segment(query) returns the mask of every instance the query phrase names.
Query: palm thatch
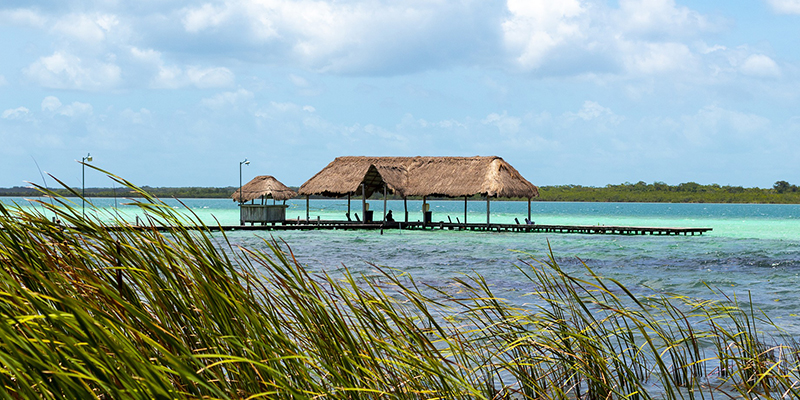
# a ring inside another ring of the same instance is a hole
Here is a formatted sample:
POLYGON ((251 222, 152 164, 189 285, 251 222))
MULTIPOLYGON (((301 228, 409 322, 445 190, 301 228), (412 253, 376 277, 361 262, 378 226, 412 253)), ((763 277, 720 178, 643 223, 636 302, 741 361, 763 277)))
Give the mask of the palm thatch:
POLYGON ((254 178, 238 190, 230 197, 235 201, 247 202, 261 197, 268 198, 272 198, 279 201, 289 199, 295 197, 298 193, 289 188, 272 176, 266 175, 262 175, 254 178), (241 198, 240 196, 241 189, 241 198))
POLYGON ((361 184, 364 184, 367 197, 377 191, 382 191, 384 186, 391 192, 400 196, 435 196, 454 197, 469 196, 480 194, 492 197, 516 197, 529 198, 538 197, 538 188, 529 182, 514 168, 498 156, 479 157, 371 157, 349 156, 337 158, 313 177, 303 184, 299 190, 300 195, 321 195, 333 197, 361 194, 361 184))

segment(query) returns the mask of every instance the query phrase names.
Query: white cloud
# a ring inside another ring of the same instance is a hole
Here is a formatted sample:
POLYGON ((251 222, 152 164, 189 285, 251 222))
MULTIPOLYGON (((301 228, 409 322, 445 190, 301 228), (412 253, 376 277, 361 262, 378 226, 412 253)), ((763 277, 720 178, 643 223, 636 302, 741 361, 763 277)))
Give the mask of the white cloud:
POLYGON ((722 143, 729 145, 736 141, 749 147, 764 140, 753 141, 748 139, 761 138, 768 129, 771 123, 769 119, 756 114, 740 112, 723 108, 716 105, 711 105, 703 108, 693 115, 686 115, 681 118, 685 135, 688 140, 695 145, 715 147, 722 143))
POLYGON ((134 59, 147 69, 154 72, 155 75, 151 81, 151 86, 157 88, 176 89, 191 86, 202 88, 217 88, 228 87, 232 85, 235 79, 234 73, 229 69, 222 67, 211 67, 189 66, 184 69, 177 65, 168 65, 163 59, 162 53, 153 49, 141 49, 136 47, 132 47, 129 52, 134 59))
POLYGON ((69 117, 77 117, 88 116, 93 113, 93 108, 91 104, 79 102, 74 102, 68 105, 63 105, 61 101, 55 96, 48 96, 43 99, 41 106, 42 110, 48 114, 53 115, 59 115, 69 117))
POLYGON ((701 14, 686 7, 680 7, 676 5, 674 0, 621 0, 619 9, 615 16, 615 23, 627 34, 632 34, 638 37, 655 37, 664 36, 668 37, 685 36, 696 32, 713 28, 711 23, 701 14))
POLYGON ((157 51, 153 49, 141 49, 135 46, 130 48, 130 53, 134 60, 138 61, 145 64, 155 65, 157 66, 163 64, 161 52, 157 51))
POLYGON ((10 24, 28 26, 40 28, 46 26, 47 19, 36 11, 29 9, 7 9, 5 10, 0 10, 0 22, 4 22, 10 24))
POLYGON ((546 75, 577 75, 601 77, 610 74, 625 78, 639 78, 643 76, 660 75, 677 71, 697 71, 702 60, 687 43, 687 39, 693 39, 702 33, 719 29, 720 24, 689 8, 676 5, 674 0, 621 0, 617 9, 599 1, 585 0, 547 1, 508 0, 509 15, 502 25, 504 43, 513 61, 521 68, 546 75))
POLYGON ((112 13, 93 11, 91 7, 85 7, 86 13, 60 13, 58 9, 41 12, 32 6, 30 9, 23 9, 0 11, 0 26, 4 22, 38 30, 38 32, 28 29, 19 33, 29 40, 22 60, 27 59, 41 48, 56 48, 50 55, 42 55, 23 69, 23 74, 28 80, 47 88, 88 90, 93 91, 107 90, 115 88, 122 82, 122 69, 116 60, 120 50, 129 47, 128 42, 131 38, 129 27, 118 17, 112 13), (51 41, 49 46, 43 46, 39 44, 42 39, 51 41))
POLYGON ((186 86, 186 80, 181 69, 176 66, 160 66, 157 76, 153 79, 153 86, 156 88, 160 88, 177 89, 186 86))
POLYGON ((767 56, 762 54, 752 54, 742 63, 740 68, 741 72, 747 75, 758 77, 780 77, 781 73, 780 67, 776 64, 774 60, 767 56))
POLYGON ((304 78, 294 74, 290 74, 289 76, 289 80, 296 86, 300 88, 307 88, 312 85, 304 78))
POLYGON ((93 108, 89 103, 74 102, 69 105, 63 106, 59 110, 59 114, 70 117, 87 116, 93 113, 93 108))
POLYGON ((523 68, 534 69, 542 65, 549 53, 559 46, 569 41, 583 39, 585 35, 577 18, 583 14, 586 10, 578 0, 551 1, 547 0, 508 0, 507 5, 511 15, 502 25, 506 45, 512 53, 516 54, 516 60, 523 68))
POLYGON ((303 77, 294 74, 290 74, 288 78, 291 83, 297 88, 297 93, 304 96, 318 96, 324 92, 324 85, 314 83, 303 77))
POLYGON ((502 114, 492 113, 482 120, 481 122, 486 125, 494 125, 502 133, 514 133, 518 132, 522 122, 519 117, 509 116, 505 110, 502 114))
MULTIPOLYGON (((422 129, 433 129, 437 128, 446 130, 461 129, 467 130, 468 128, 467 124, 453 119, 437 121, 430 121, 420 118, 418 119, 414 118, 412 114, 405 114, 401 122, 397 125, 398 129, 412 132, 416 132, 422 129)), ((490 118, 491 114, 484 120, 487 122, 481 122, 485 125, 487 124, 491 125, 493 123, 487 120, 490 118)))
POLYGON ((252 92, 244 89, 240 89, 234 92, 228 92, 220 93, 212 97, 202 99, 202 104, 206 107, 216 110, 222 109, 226 107, 236 106, 240 103, 252 100, 254 96, 252 92))
POLYGON ((780 13, 789 14, 800 14, 800 0, 766 0, 772 6, 774 10, 780 13))
POLYGON ((31 114, 29 109, 23 106, 13 109, 8 109, 4 111, 0 115, 3 119, 16 120, 26 120, 30 118, 31 114))
POLYGON ((685 74, 683 79, 702 85, 735 85, 738 91, 744 89, 749 90, 770 91, 772 96, 783 97, 788 96, 793 98, 796 91, 792 90, 796 67, 790 63, 780 65, 772 58, 764 54, 764 49, 753 47, 749 45, 742 45, 734 47, 699 45, 694 46, 700 54, 694 54, 696 66, 690 73, 685 74))
POLYGON ((218 26, 230 17, 229 7, 216 7, 211 4, 207 3, 197 8, 184 10, 185 15, 182 20, 185 30, 191 33, 196 33, 200 31, 218 26))
POLYGON ((700 53, 705 54, 711 54, 719 51, 723 51, 727 50, 727 47, 722 45, 718 45, 708 46, 707 44, 703 43, 699 43, 698 46, 700 53))
POLYGON ((145 108, 141 108, 138 112, 128 108, 128 109, 123 110, 120 114, 122 118, 134 124, 141 125, 148 123, 152 119, 152 114, 149 110, 145 108))
POLYGON ((453 119, 445 120, 429 123, 433 126, 444 129, 453 129, 455 128, 466 129, 467 125, 463 123, 453 119))
POLYGON ((276 38, 293 38, 287 45, 291 46, 291 56, 309 67, 325 71, 344 72, 355 69, 373 68, 376 63, 386 65, 385 59, 399 61, 403 55, 415 54, 415 50, 407 47, 416 45, 420 48, 428 47, 420 39, 427 33, 429 41, 433 36, 431 17, 442 10, 398 3, 388 6, 376 7, 369 3, 332 3, 317 1, 280 1, 271 3, 276 7, 249 6, 249 11, 259 18, 253 25, 253 32, 260 41, 276 38))
POLYGON ((476 1, 434 1, 388 2, 380 0, 340 1, 304 0, 228 0, 183 9, 180 14, 185 32, 221 47, 231 48, 229 41, 235 41, 237 50, 244 50, 243 57, 250 57, 257 53, 259 61, 268 60, 283 64, 290 63, 307 69, 337 73, 354 73, 373 71, 384 73, 431 68, 443 63, 455 63, 486 50, 485 42, 492 42, 497 33, 492 14, 499 15, 503 12, 502 8, 490 3, 476 1))
POLYGON ((48 96, 43 99, 41 105, 42 111, 53 113, 59 109, 63 105, 58 98, 54 96, 48 96))
MULTIPOLYGON (((697 66, 698 58, 686 43, 697 34, 717 29, 715 20, 672 0, 621 0, 615 3, 598 0, 503 0, 496 2, 453 0, 390 2, 383 0, 211 0, 202 2, 168 2, 159 7, 145 8, 143 14, 125 13, 111 1, 97 11, 87 6, 84 12, 48 16, 25 9, 0 12, 0 18, 30 25, 36 24, 58 41, 60 50, 33 63, 27 70, 29 77, 47 87, 98 90, 117 87, 124 77, 127 84, 135 85, 137 79, 160 88, 232 88, 237 82, 233 67, 213 62, 220 57, 340 74, 390 75, 462 65, 485 65, 520 68, 544 75, 620 76, 658 74, 697 66), (66 65, 58 68, 57 60, 66 65)), ((312 76, 289 75, 289 80, 305 95, 320 95, 325 91, 312 76)))
POLYGON ((617 126, 623 119, 623 117, 617 115, 610 109, 601 105, 594 101, 586 100, 580 110, 576 112, 568 112, 563 115, 569 121, 579 119, 585 121, 596 121, 602 124, 609 123, 617 126))
POLYGON ((230 69, 223 67, 206 67, 194 65, 183 68, 177 65, 168 64, 164 61, 162 52, 152 49, 143 49, 136 47, 129 48, 131 57, 147 69, 153 71, 155 75, 151 82, 151 86, 158 88, 176 89, 191 86, 199 88, 223 88, 232 86, 235 81, 235 75, 230 69))
POLYGON ((672 43, 646 43, 631 46, 631 49, 625 57, 625 65, 627 70, 638 74, 653 75, 692 69, 697 63, 696 57, 686 45, 682 43, 670 42, 672 43))
POLYGON ((390 130, 372 124, 368 124, 363 127, 363 131, 367 134, 368 137, 375 137, 381 139, 385 141, 396 142, 392 145, 402 146, 408 141, 407 137, 396 133, 390 130))
POLYGON ((191 83, 193 85, 199 88, 213 88, 226 87, 232 85, 234 81, 234 76, 233 72, 226 68, 222 67, 210 67, 206 68, 200 67, 192 66, 187 68, 186 75, 191 83))
POLYGON ((576 115, 578 117, 586 121, 597 118, 604 115, 613 115, 610 109, 602 106, 596 102, 586 100, 582 108, 576 115))
POLYGON ((40 58, 22 71, 26 76, 42 86, 50 88, 63 89, 97 90, 113 88, 121 81, 121 68, 115 64, 101 62, 94 60, 85 61, 78 57, 68 53, 57 51, 53 55, 40 58))
POLYGON ((233 72, 226 68, 222 67, 205 67, 191 66, 185 69, 185 70, 177 66, 167 66, 163 65, 159 67, 158 73, 153 82, 153 86, 157 88, 165 88, 174 89, 192 86, 199 88, 221 88, 231 86, 235 80, 233 72))
MULTIPOLYGON (((103 66, 115 66, 109 57, 119 53, 122 62, 133 60, 140 64, 125 67, 124 76, 127 81, 146 75, 153 87, 164 88, 228 88, 236 82, 233 70, 207 62, 217 56, 338 74, 368 74, 389 75, 461 65, 502 64, 547 75, 616 74, 658 74, 675 69, 665 64, 679 45, 688 48, 681 40, 717 27, 707 17, 672 0, 622 0, 617 7, 599 0, 507 0, 496 2, 453 0, 390 2, 379 0, 332 1, 326 0, 216 0, 193 4, 167 5, 156 13, 131 17, 110 7, 101 12, 72 13, 49 22, 51 35, 59 34, 71 41, 52 57, 69 53, 80 60, 82 68, 94 71, 103 66), (180 24, 167 24, 166 18, 180 18, 180 24)), ((78 83, 64 84, 66 78, 54 79, 44 66, 44 58, 28 69, 48 87, 78 87, 78 83)), ((306 77, 290 74, 289 79, 305 95, 319 95, 325 91, 306 77)), ((36 13, 24 15, 19 11, 17 19, 35 20, 36 13)))
POLYGON ((270 108, 266 109, 256 112, 256 117, 264 117, 268 118, 277 113, 284 113, 297 112, 303 108, 294 103, 288 102, 279 102, 271 101, 270 104, 270 108))
POLYGON ((118 26, 120 22, 118 18, 114 15, 108 14, 97 14, 93 15, 85 14, 70 14, 56 21, 52 28, 54 32, 66 35, 84 42, 94 43, 101 42, 106 39, 106 35, 114 28, 118 26))

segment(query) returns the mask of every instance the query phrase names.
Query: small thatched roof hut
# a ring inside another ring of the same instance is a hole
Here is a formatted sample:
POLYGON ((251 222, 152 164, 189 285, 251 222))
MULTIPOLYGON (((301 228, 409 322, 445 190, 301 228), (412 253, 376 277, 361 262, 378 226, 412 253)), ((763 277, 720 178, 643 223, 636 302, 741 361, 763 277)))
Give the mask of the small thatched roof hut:
POLYGON ((458 197, 482 194, 488 197, 514 197, 529 198, 538 197, 538 188, 525 179, 518 171, 501 158, 496 156, 480 157, 374 157, 349 156, 337 158, 313 177, 303 184, 299 190, 300 195, 322 195, 336 197, 347 195, 360 195, 362 182, 368 198, 374 192, 383 190, 384 184, 389 191, 402 197, 413 196, 435 196, 458 197))
POLYGON ((263 197, 266 198, 272 198, 277 201, 286 200, 297 196, 297 193, 283 184, 272 176, 266 175, 262 175, 254 178, 248 183, 241 187, 241 198, 240 195, 240 190, 235 191, 231 198, 235 201, 241 201, 242 203, 263 197))

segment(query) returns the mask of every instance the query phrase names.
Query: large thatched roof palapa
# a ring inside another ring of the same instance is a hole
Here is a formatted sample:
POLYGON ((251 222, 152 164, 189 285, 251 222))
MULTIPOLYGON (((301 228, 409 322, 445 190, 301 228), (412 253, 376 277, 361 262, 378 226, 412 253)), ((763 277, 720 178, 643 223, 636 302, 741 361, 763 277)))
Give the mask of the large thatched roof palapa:
POLYGON ((397 157, 354 157, 338 157, 321 171, 302 185, 299 190, 299 194, 322 195, 332 197, 344 196, 348 194, 361 195, 361 183, 366 183, 367 197, 375 191, 382 190, 384 182, 389 191, 402 196, 406 187, 407 171, 402 162, 392 162, 387 160, 398 160, 403 158, 397 157))
POLYGON ((305 195, 316 194, 335 197, 350 194, 361 195, 360 185, 365 182, 367 197, 376 191, 382 190, 384 183, 389 191, 401 196, 436 196, 457 197, 481 194, 493 197, 515 197, 530 198, 538 196, 538 188, 529 182, 515 169, 501 158, 496 156, 480 157, 364 157, 349 156, 337 158, 300 187, 299 193, 305 195))
MULTIPOLYGON (((254 178, 241 188, 241 201, 244 202, 250 201, 261 197, 270 198, 280 201, 289 199, 295 197, 298 193, 289 188, 272 176, 266 175, 262 175, 254 178)), ((235 201, 240 201, 240 191, 238 190, 230 197, 235 201)))

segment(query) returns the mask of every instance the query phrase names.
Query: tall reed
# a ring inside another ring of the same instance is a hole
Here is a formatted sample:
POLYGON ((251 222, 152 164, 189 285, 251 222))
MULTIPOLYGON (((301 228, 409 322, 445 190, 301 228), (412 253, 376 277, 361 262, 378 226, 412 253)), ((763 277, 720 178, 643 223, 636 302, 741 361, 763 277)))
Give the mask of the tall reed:
POLYGON ((133 227, 114 213, 90 212, 84 217, 67 200, 43 189, 54 201, 38 203, 42 208, 0 206, 0 382, 4 398, 113 398, 206 399, 305 398, 590 399, 715 398, 723 393, 732 397, 797 398, 799 377, 797 343, 779 344, 758 330, 772 323, 739 299, 706 301, 652 292, 636 295, 619 282, 596 275, 587 265, 582 273, 570 274, 561 269, 553 256, 544 260, 522 259, 518 272, 530 285, 529 304, 514 307, 492 293, 491 283, 479 275, 455 279, 456 288, 419 286, 412 277, 376 266, 379 277, 311 274, 279 240, 266 240, 256 248, 234 248, 223 234, 211 234, 191 212, 173 210, 129 182, 111 175, 118 182, 143 196, 137 204, 147 224, 133 227))

